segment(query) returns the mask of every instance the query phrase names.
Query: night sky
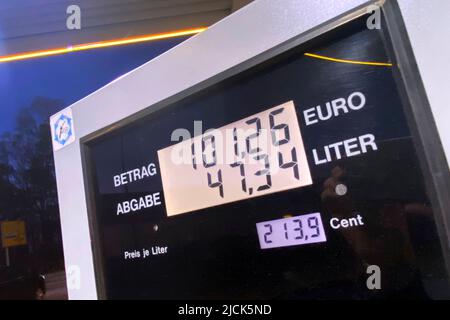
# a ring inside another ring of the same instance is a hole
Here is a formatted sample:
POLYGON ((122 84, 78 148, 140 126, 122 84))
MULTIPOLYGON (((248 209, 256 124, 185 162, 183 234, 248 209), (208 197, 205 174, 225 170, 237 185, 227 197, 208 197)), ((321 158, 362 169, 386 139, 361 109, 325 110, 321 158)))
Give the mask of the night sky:
MULTIPOLYGON (((177 38, 124 46, 97 49, 47 57, 13 62, 0 63, 0 135, 15 128, 15 120, 18 113, 21 109, 29 106, 35 97, 44 97, 63 101, 62 109, 70 105, 122 75, 150 60, 183 41, 186 37, 177 38)), ((48 117, 56 111, 49 110, 48 117)))

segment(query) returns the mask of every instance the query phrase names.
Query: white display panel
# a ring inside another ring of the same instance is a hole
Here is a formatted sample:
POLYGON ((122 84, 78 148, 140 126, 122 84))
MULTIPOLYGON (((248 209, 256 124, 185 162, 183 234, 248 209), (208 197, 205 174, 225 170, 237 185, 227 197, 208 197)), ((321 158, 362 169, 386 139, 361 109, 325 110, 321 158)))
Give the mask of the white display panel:
POLYGON ((295 109, 294 102, 290 101, 224 126, 218 129, 208 131, 201 135, 158 151, 158 155, 166 205, 167 215, 170 216, 285 190, 296 188, 312 184, 310 172, 295 109))

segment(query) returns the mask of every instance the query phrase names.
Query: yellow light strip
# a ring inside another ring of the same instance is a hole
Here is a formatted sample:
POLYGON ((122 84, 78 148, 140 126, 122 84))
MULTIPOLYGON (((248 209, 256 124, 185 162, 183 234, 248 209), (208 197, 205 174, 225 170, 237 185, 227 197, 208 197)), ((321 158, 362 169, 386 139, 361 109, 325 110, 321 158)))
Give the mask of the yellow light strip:
POLYGON ((197 28, 164 33, 140 36, 120 39, 108 40, 70 46, 64 48, 60 48, 36 51, 15 54, 3 56, 0 56, 0 63, 15 61, 48 56, 93 49, 115 46, 133 44, 143 42, 158 40, 176 37, 192 35, 199 33, 206 30, 206 26, 205 27, 197 28))
POLYGON ((320 55, 309 53, 304 53, 305 56, 316 58, 324 60, 342 63, 355 64, 363 65, 378 66, 383 66, 392 67, 393 63, 373 62, 359 61, 353 60, 339 59, 320 55))

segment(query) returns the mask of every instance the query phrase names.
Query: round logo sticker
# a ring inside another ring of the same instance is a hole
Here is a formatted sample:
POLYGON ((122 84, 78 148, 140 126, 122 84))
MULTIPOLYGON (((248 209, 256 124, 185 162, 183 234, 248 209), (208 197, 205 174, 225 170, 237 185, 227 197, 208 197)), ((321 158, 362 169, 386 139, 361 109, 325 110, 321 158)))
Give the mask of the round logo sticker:
POLYGON ((71 137, 73 133, 72 130, 72 119, 66 115, 62 114, 57 120, 54 125, 54 140, 63 146, 64 146, 71 137))

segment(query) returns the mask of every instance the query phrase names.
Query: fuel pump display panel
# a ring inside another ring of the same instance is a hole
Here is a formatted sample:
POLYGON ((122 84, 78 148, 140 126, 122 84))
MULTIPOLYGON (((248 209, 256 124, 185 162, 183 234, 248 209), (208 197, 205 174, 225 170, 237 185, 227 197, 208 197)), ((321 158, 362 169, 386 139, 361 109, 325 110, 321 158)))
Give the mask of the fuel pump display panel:
POLYGON ((104 283, 103 294, 106 298, 200 299, 351 298, 428 297, 427 284, 447 278, 432 208, 430 204, 407 116, 408 104, 402 97, 395 62, 391 59, 386 46, 389 40, 382 30, 368 30, 362 20, 352 22, 308 43, 292 49, 263 63, 144 116, 117 129, 111 130, 86 143, 86 162, 93 202, 90 214, 94 224, 94 249, 97 271, 104 283), (367 267, 373 265, 381 269, 382 290, 367 287, 367 267), (341 58, 361 62, 385 62, 381 64, 335 62, 325 57, 341 58))

